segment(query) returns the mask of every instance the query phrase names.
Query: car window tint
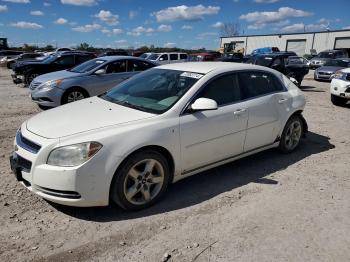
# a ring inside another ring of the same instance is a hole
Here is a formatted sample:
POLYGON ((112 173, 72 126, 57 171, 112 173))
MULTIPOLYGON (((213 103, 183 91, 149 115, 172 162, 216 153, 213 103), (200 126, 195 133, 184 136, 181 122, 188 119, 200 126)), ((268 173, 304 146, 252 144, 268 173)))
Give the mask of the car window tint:
POLYGON ((178 54, 170 54, 170 60, 178 60, 178 54))
POLYGON ((69 56, 65 56, 58 58, 55 62, 56 64, 65 65, 74 65, 74 56, 72 55, 67 55, 69 56))
POLYGON ((113 62, 107 65, 106 68, 106 74, 117 73, 126 72, 126 62, 124 59, 123 61, 119 61, 113 62))
POLYGON ((237 81, 236 75, 234 74, 227 75, 221 76, 213 80, 198 94, 197 98, 207 98, 215 100, 219 106, 239 101, 241 100, 241 96, 239 87, 237 81))
POLYGON ((129 60, 128 63, 128 72, 143 71, 152 67, 153 67, 153 65, 146 62, 141 61, 129 60))
POLYGON ((89 56, 82 56, 78 55, 77 57, 76 55, 76 63, 79 64, 80 64, 87 61, 91 59, 91 57, 89 56))
POLYGON ((259 72, 242 72, 238 73, 239 77, 239 83, 241 91, 245 99, 246 99, 263 95, 278 91, 282 91, 284 89, 282 85, 275 76, 267 73, 259 72))
POLYGON ((187 54, 180 54, 180 59, 182 60, 183 59, 187 59, 188 58, 187 54))
POLYGON ((169 60, 168 57, 168 55, 166 54, 164 54, 159 57, 162 58, 164 60, 169 60))

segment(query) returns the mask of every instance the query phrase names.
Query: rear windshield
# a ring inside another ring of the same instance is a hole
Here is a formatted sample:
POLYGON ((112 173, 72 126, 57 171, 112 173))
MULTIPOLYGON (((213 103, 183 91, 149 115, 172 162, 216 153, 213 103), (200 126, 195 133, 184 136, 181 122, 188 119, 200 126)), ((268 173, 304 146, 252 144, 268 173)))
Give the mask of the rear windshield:
POLYGON ((272 62, 273 58, 269 56, 258 56, 255 61, 255 64, 257 65, 266 66, 264 67, 269 67, 272 62))
POLYGON ((336 53, 330 52, 322 52, 318 54, 317 57, 322 58, 334 58, 335 54, 336 53))

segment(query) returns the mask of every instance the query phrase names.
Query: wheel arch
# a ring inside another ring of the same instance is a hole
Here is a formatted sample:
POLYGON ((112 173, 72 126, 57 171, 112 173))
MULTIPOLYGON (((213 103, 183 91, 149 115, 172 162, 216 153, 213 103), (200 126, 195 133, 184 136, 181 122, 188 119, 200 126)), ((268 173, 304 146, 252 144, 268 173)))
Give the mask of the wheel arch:
POLYGON ((112 189, 112 184, 113 178, 118 171, 129 158, 138 153, 147 150, 153 150, 158 152, 162 154, 166 159, 168 164, 169 164, 170 174, 169 183, 172 183, 174 178, 175 166, 175 161, 169 150, 162 146, 156 145, 147 145, 139 148, 133 151, 126 156, 124 158, 120 163, 116 169, 110 182, 109 191, 110 193, 112 189))
POLYGON ((286 124, 289 120, 291 118, 294 116, 299 116, 301 119, 303 123, 303 137, 305 137, 308 132, 308 125, 305 119, 302 114, 303 110, 298 110, 294 112, 287 120, 285 124, 286 126, 286 124))
POLYGON ((64 103, 65 94, 66 96, 68 92, 75 89, 78 90, 80 90, 86 94, 87 94, 87 97, 90 97, 90 95, 88 91, 84 88, 80 86, 72 86, 68 88, 67 88, 62 95, 61 100, 61 104, 65 104, 64 103))

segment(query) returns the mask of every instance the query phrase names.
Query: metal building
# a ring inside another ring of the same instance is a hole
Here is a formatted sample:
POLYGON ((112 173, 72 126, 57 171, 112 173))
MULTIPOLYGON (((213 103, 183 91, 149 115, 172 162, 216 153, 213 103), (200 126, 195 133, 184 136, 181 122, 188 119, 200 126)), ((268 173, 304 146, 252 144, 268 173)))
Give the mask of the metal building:
POLYGON ((255 49, 265 47, 277 47, 282 51, 294 51, 299 55, 310 54, 312 49, 318 53, 328 49, 347 49, 350 58, 350 28, 345 30, 339 30, 329 31, 283 34, 250 35, 227 37, 221 37, 220 42, 220 47, 223 47, 225 43, 236 42, 236 48, 244 48, 246 54, 250 54, 255 49))

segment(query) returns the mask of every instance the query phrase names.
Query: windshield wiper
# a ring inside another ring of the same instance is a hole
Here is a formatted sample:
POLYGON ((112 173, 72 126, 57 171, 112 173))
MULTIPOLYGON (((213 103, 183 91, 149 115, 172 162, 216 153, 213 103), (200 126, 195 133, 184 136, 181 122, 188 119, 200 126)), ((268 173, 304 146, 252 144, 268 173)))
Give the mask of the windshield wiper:
POLYGON ((131 108, 136 109, 143 111, 147 111, 146 112, 148 111, 147 108, 143 107, 143 106, 131 104, 130 102, 126 101, 121 101, 117 104, 120 104, 131 108))

